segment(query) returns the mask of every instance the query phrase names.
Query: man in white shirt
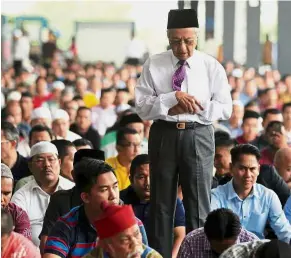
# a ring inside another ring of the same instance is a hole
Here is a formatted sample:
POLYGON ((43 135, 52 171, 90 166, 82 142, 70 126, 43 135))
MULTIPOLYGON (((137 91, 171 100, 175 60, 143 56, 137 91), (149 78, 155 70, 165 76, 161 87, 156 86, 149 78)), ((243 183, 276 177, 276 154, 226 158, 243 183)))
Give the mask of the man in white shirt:
POLYGON ((232 102, 226 74, 220 63, 212 57, 196 50, 198 21, 196 12, 193 8, 184 10, 170 10, 168 20, 168 36, 171 50, 150 57, 144 64, 143 71, 135 89, 135 100, 137 113, 144 120, 154 120, 150 133, 149 140, 151 195, 150 221, 148 233, 150 246, 161 253, 162 257, 171 257, 172 243, 173 218, 177 193, 178 177, 182 187, 186 217, 186 230, 189 232, 203 225, 210 210, 210 198, 214 157, 214 133, 212 121, 229 119, 232 111, 232 102))
POLYGON ((96 106, 97 107, 92 108, 92 126, 97 130, 101 137, 105 135, 107 128, 109 128, 114 125, 117 119, 117 115, 115 111, 115 107, 114 102, 116 93, 114 89, 113 88, 109 88, 107 89, 103 89, 101 92, 100 105, 96 106))
POLYGON ((69 117, 68 113, 64 110, 60 109, 57 109, 52 115, 52 129, 58 139, 64 139, 73 142, 74 140, 81 139, 81 136, 69 130, 70 124, 69 117))
POLYGON ((40 241, 38 237, 41 231, 44 217, 50 199, 50 195, 59 190, 64 190, 71 189, 75 184, 60 176, 60 161, 58 157, 58 152, 56 146, 49 142, 40 142, 32 146, 29 161, 29 168, 34 176, 33 180, 29 182, 15 193, 12 198, 11 201, 26 211, 30 220, 32 231, 32 239, 35 245, 39 246, 40 241))

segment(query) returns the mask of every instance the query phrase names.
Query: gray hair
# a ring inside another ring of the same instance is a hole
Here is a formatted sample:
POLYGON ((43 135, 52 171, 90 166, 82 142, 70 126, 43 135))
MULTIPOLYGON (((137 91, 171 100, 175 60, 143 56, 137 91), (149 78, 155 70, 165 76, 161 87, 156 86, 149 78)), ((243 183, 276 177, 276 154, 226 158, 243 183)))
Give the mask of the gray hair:
POLYGON ((5 121, 1 123, 1 130, 3 133, 5 137, 8 141, 16 141, 16 145, 18 144, 19 140, 19 132, 17 128, 12 124, 6 121, 5 121))
MULTIPOLYGON (((194 33, 195 33, 196 41, 198 40, 200 29, 196 27, 193 27, 194 33)), ((169 38, 170 31, 175 29, 167 29, 167 37, 169 38)))

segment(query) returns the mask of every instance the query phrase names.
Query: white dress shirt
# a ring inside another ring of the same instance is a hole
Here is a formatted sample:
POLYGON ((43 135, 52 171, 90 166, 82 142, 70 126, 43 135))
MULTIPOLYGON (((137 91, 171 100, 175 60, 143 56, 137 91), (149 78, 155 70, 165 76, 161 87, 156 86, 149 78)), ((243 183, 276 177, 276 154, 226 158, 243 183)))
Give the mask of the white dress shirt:
POLYGON ((104 109, 100 106, 95 106, 97 107, 92 108, 92 125, 98 132, 100 136, 104 136, 106 132, 107 128, 109 128, 113 126, 117 119, 117 115, 115 111, 115 106, 112 106, 108 108, 104 109))
MULTIPOLYGON (((17 191, 12 197, 11 202, 16 204, 24 210, 25 210, 28 215, 31 224, 32 232, 32 239, 33 243, 37 246, 40 244, 39 235, 42 229, 43 222, 46 210, 48 206, 50 199, 50 195, 42 190, 35 180, 35 179, 29 182, 17 191)), ((64 190, 71 189, 75 184, 59 175, 59 181, 57 186, 56 191, 60 190, 64 190)))
POLYGON ((69 130, 67 133, 66 138, 66 140, 73 142, 74 141, 78 139, 79 139, 83 138, 79 135, 69 130))
POLYGON ((172 78, 175 71, 179 66, 178 60, 173 54, 171 50, 159 54, 155 55, 149 58, 144 65, 143 71, 135 89, 135 95, 136 109, 139 116, 144 120, 155 120, 160 119, 170 121, 195 121, 204 124, 210 124, 214 121, 219 120, 226 120, 230 118, 232 111, 232 101, 230 92, 230 88, 225 71, 221 64, 214 58, 202 52, 195 50, 192 56, 187 60, 186 71, 186 77, 181 86, 181 91, 186 92, 191 95, 196 97, 201 103, 204 109, 196 114, 185 114, 170 116, 168 114, 169 109, 176 105, 178 102, 175 96, 175 92, 172 88, 172 78))

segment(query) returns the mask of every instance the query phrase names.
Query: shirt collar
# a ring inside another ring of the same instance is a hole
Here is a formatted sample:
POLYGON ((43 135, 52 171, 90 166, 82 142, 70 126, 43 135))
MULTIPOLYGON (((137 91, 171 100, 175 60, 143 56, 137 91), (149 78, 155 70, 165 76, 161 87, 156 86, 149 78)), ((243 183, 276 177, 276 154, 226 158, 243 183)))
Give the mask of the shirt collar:
MULTIPOLYGON (((55 192, 59 190, 64 190, 63 186, 64 184, 64 179, 63 177, 59 175, 59 178, 55 192)), ((35 189, 39 189, 44 192, 42 189, 38 184, 35 179, 36 178, 33 178, 32 189, 32 190, 35 189)))
MULTIPOLYGON (((227 199, 230 200, 236 198, 240 199, 240 198, 235 191, 233 185, 233 179, 230 179, 232 180, 227 183, 227 199)), ((253 186, 253 189, 249 196, 247 198, 253 197, 253 196, 257 198, 259 198, 259 194, 258 191, 256 182, 253 186)))
MULTIPOLYGON (((196 50, 194 48, 193 55, 185 61, 187 61, 187 66, 191 69, 194 65, 194 55, 196 54, 196 50)), ((172 50, 170 50, 171 52, 171 57, 172 63, 174 68, 177 68, 179 60, 177 57, 175 57, 172 50)))

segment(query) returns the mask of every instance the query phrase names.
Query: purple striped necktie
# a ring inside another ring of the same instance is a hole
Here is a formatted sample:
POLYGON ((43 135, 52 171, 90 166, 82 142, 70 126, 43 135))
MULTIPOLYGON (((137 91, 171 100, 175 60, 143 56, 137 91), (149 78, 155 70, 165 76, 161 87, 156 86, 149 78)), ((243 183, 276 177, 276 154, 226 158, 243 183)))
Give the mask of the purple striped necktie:
POLYGON ((185 78, 186 72, 186 66, 187 62, 184 60, 180 60, 178 63, 180 66, 175 72, 173 75, 172 80, 172 87, 174 91, 181 91, 181 85, 185 78))

